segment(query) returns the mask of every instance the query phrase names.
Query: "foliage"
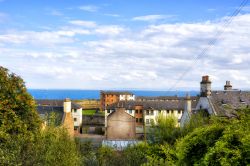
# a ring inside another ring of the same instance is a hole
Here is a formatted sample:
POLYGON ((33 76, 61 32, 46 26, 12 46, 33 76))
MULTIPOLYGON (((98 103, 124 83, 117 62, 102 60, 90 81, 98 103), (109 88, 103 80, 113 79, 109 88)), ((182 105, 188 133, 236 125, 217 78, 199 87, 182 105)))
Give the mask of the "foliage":
POLYGON ((205 110, 201 110, 199 111, 198 112, 198 113, 192 115, 190 118, 189 122, 185 124, 183 128, 181 128, 181 132, 182 136, 184 136, 191 132, 195 129, 200 127, 204 127, 209 124, 209 123, 211 119, 212 118, 213 120, 213 117, 209 117, 208 117, 206 112, 203 111, 205 110))
POLYGON ((91 142, 83 142, 73 140, 68 134, 66 129, 58 126, 57 115, 53 113, 46 117, 48 125, 44 130, 40 130, 41 122, 38 115, 35 110, 34 102, 32 98, 27 92, 26 88, 22 79, 14 74, 10 74, 7 69, 0 67, 0 165, 64 165, 115 166, 119 165, 129 166, 144 165, 142 166, 165 165, 250 165, 250 108, 236 110, 237 114, 236 118, 208 117, 203 112, 196 114, 191 117, 190 122, 181 129, 178 127, 177 122, 174 117, 159 117, 149 134, 150 144, 144 143, 129 147, 122 151, 115 151, 114 149, 107 147, 94 148, 91 142))
POLYGON ((124 162, 122 157, 120 153, 117 152, 112 148, 104 146, 100 147, 97 153, 98 162, 100 166, 113 166, 122 165, 124 162))
POLYGON ((82 115, 95 115, 96 114, 96 110, 83 110, 82 113, 82 115))
POLYGON ((178 140, 176 146, 176 151, 178 159, 178 164, 183 165, 240 165, 246 165, 250 163, 250 128, 249 130, 250 123, 250 119, 249 109, 242 110, 238 110, 238 118, 234 119, 228 119, 217 117, 211 118, 208 125, 196 128, 195 130, 189 133, 183 138, 178 140))
POLYGON ((8 138, 8 141, 0 144, 0 165, 55 165, 56 162, 58 166, 59 165, 77 165, 80 161, 79 154, 76 148, 75 143, 68 135, 67 131, 60 127, 49 127, 42 131, 38 132, 34 134, 32 132, 28 132, 24 134, 13 135, 8 138))
POLYGON ((222 135, 223 130, 223 126, 221 126, 214 125, 204 128, 198 128, 196 129, 191 133, 186 136, 178 142, 176 147, 177 155, 179 162, 180 163, 184 163, 188 165, 199 164, 199 162, 207 151, 208 151, 209 147, 213 146, 216 142, 222 135))
MULTIPOLYGON (((7 114, 10 115, 11 113, 14 117, 14 113, 16 117, 17 118, 25 124, 27 125, 27 129, 31 131, 34 131, 39 129, 41 122, 39 118, 39 116, 35 109, 35 103, 33 99, 29 93, 28 93, 23 80, 18 76, 13 73, 9 73, 7 69, 0 66, 0 112, 4 112, 1 116, 0 121, 0 125, 2 125, 3 124, 4 118, 9 117, 5 115, 7 114)), ((10 118, 8 121, 15 120, 10 118)))
POLYGON ((174 144, 175 140, 180 136, 180 129, 178 126, 177 128, 178 124, 176 117, 172 116, 162 116, 162 115, 158 117, 156 124, 152 124, 152 128, 150 130, 149 138, 151 142, 160 144, 166 142, 170 144, 174 144))
POLYGON ((61 127, 56 127, 56 115, 51 114, 48 118, 50 126, 46 126, 45 130, 41 130, 41 121, 38 114, 35 109, 35 103, 33 99, 29 94, 22 79, 14 74, 9 72, 6 68, 0 67, 0 165, 79 165, 80 160, 79 153, 76 147, 74 140, 68 135, 67 130, 61 127))

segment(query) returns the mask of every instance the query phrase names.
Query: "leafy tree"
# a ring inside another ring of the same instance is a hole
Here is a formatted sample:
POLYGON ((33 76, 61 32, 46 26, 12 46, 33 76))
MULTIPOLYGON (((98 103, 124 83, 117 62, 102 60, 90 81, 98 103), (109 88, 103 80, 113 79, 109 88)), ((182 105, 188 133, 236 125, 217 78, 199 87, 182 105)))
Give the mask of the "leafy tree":
MULTIPOLYGON (((10 114, 14 115, 15 114, 17 118, 27 125, 27 130, 34 131, 39 129, 41 122, 38 114, 35 109, 35 103, 31 95, 28 93, 23 80, 18 76, 13 73, 9 73, 8 69, 4 68, 0 66, 0 112, 2 112, 0 119, 0 125, 2 125, 5 117, 10 114)), ((14 119, 12 119, 10 117, 9 121, 14 119)))
POLYGON ((76 147, 74 140, 70 137, 65 129, 61 127, 55 127, 55 116, 49 117, 51 126, 47 126, 44 130, 40 130, 41 125, 41 121, 38 114, 35 109, 35 103, 33 99, 29 94, 22 79, 14 74, 9 72, 6 68, 0 67, 0 165, 39 165, 80 165, 80 160, 79 153, 76 147))
POLYGON ((159 116, 157 120, 156 124, 152 124, 152 128, 150 130, 149 138, 151 142, 156 143, 165 143, 174 144, 176 139, 181 135, 179 126, 178 128, 178 123, 176 117, 172 116, 159 116))
POLYGON ((199 164, 200 161, 204 156, 207 152, 209 148, 215 144, 216 142, 222 135, 224 128, 223 126, 211 125, 213 126, 205 127, 201 127, 196 129, 182 139, 181 139, 177 142, 176 151, 178 159, 180 164, 188 165, 199 164))

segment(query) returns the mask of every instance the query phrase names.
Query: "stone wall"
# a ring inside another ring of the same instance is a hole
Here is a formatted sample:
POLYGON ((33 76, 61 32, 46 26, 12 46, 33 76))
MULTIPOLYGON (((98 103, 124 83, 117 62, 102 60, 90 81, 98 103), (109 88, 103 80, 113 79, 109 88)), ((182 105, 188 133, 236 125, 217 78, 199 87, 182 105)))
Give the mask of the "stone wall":
POLYGON ((106 135, 107 139, 118 140, 129 140, 134 139, 136 138, 135 125, 135 118, 127 113, 126 113, 124 108, 117 108, 115 112, 111 113, 107 118, 107 124, 106 135))

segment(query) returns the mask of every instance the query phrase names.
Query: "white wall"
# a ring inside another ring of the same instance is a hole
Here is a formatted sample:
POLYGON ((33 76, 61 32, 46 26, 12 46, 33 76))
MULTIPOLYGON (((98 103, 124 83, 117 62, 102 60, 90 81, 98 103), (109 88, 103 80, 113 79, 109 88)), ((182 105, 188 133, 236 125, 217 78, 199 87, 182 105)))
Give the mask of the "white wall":
MULTIPOLYGON (((145 109, 144 114, 144 121, 146 126, 151 126, 151 122, 150 121, 152 121, 156 124, 157 124, 157 120, 160 114, 161 115, 165 117, 168 116, 172 116, 176 117, 177 120, 181 119, 183 112, 184 111, 180 111, 180 113, 178 113, 178 110, 169 110, 169 114, 167 110, 153 110, 153 115, 152 116, 149 112, 149 115, 147 115, 147 111, 145 109), (146 123, 147 121, 148 118, 149 120, 149 124, 146 123)), ((148 110, 151 111, 152 111, 152 110, 148 110)))
POLYGON ((125 95, 121 94, 123 95, 119 95, 119 99, 120 101, 131 100, 135 100, 135 95, 125 95))
POLYGON ((110 114, 116 110, 109 110, 109 113, 108 110, 105 110, 105 127, 107 127, 107 118, 109 115, 110 114))
POLYGON ((203 109, 207 109, 209 114, 214 114, 211 103, 209 101, 209 97, 200 97, 200 98, 197 104, 196 109, 196 110, 203 109))
POLYGON ((73 108, 71 112, 72 112, 73 119, 77 118, 76 119, 76 122, 74 119, 74 126, 77 127, 81 126, 82 122, 82 108, 78 109, 77 108, 76 113, 74 109, 73 108))

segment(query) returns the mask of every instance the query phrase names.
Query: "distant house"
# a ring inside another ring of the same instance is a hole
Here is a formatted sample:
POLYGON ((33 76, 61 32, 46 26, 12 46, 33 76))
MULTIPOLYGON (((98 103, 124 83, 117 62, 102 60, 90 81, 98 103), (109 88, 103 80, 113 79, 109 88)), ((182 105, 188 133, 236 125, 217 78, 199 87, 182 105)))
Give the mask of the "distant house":
POLYGON ((106 134, 106 138, 109 140, 132 140, 136 138, 135 125, 135 118, 127 113, 124 108, 116 108, 116 110, 110 114, 107 118, 106 134))
POLYGON ((128 101, 135 100, 135 96, 134 94, 130 92, 120 91, 100 91, 100 110, 103 111, 104 111, 106 107, 114 103, 116 103, 120 101, 128 101))
MULTIPOLYGON (((124 108, 124 111, 134 117, 135 119, 136 137, 138 138, 145 134, 143 133, 145 132, 144 127, 150 127, 152 123, 153 123, 157 124, 157 120, 159 116, 172 116, 176 117, 176 120, 180 121, 181 118, 185 108, 186 101, 184 97, 174 98, 170 97, 168 97, 173 99, 169 100, 159 100, 153 99, 155 100, 129 101, 121 101, 117 103, 111 105, 106 108, 105 113, 105 127, 107 127, 108 119, 108 118, 112 113, 116 111, 117 108, 124 108)), ((191 107, 195 109, 198 99, 198 97, 190 97, 191 107)))
POLYGON ((36 100, 36 107, 39 114, 43 119, 48 115, 53 112, 56 113, 57 117, 57 121, 61 122, 61 124, 66 123, 70 124, 72 119, 72 126, 74 130, 80 130, 80 129, 82 122, 82 108, 81 106, 70 101, 70 99, 66 99, 64 100, 36 100))
POLYGON ((234 117, 236 116, 236 112, 235 110, 239 108, 249 107, 250 105, 250 92, 248 91, 243 91, 235 89, 233 89, 231 83, 230 85, 230 81, 226 81, 226 85, 224 86, 224 90, 218 91, 212 91, 211 87, 211 83, 212 83, 208 76, 203 76, 200 85, 200 97, 197 104, 195 109, 188 108, 184 113, 181 119, 181 126, 188 122, 192 114, 196 113, 202 110, 206 112, 209 115, 214 115, 224 117, 234 117))

